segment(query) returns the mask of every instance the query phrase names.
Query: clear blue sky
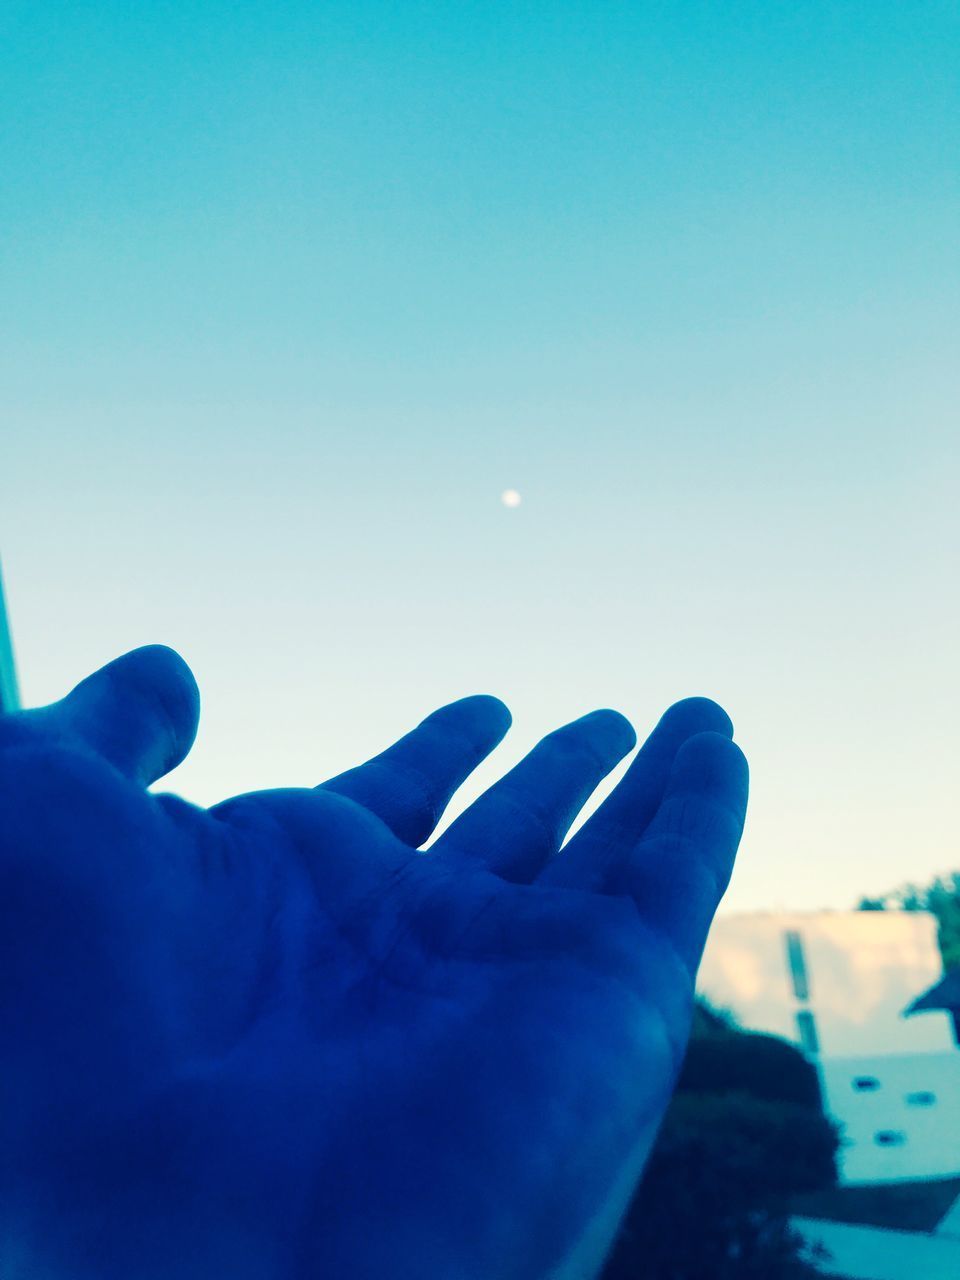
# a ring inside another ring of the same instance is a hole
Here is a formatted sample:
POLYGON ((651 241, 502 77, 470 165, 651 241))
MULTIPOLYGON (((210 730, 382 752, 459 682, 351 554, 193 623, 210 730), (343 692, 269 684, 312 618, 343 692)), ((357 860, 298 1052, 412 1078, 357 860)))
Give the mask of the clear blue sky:
POLYGON ((753 808, 730 907, 836 905, 958 864, 958 322, 960 318, 960 11, 954 3, 499 3, 24 3, 0 10, 0 412, 0 538, 26 700, 48 701, 109 656, 147 640, 173 643, 195 667, 206 701, 196 753, 170 784, 200 802, 254 786, 313 782, 370 753, 439 703, 474 690, 500 693, 517 718, 501 768, 553 725, 597 705, 616 705, 643 731, 671 699, 705 692, 727 705, 753 765, 753 808), (499 505, 505 487, 524 494, 517 511, 499 505))

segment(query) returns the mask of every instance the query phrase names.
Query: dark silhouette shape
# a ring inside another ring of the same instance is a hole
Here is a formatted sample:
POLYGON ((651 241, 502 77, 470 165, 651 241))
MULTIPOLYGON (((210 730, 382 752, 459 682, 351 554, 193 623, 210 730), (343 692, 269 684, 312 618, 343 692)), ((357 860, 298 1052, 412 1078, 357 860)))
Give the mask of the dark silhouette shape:
POLYGON ((747 1093, 758 1100, 793 1104, 822 1111, 822 1099, 816 1069, 794 1045, 779 1037, 764 1033, 736 1031, 726 1035, 691 1040, 677 1085, 678 1093, 747 1093))
POLYGON ((960 1046, 960 969, 955 968, 947 972, 944 977, 915 999, 904 1011, 904 1016, 910 1016, 927 1011, 942 1011, 949 1014, 954 1040, 960 1046))
POLYGON ((904 1012, 906 1016, 926 1011, 943 1011, 960 1014, 960 969, 954 969, 914 1000, 904 1012))
POLYGON ((671 1094, 690 1026, 693 978, 711 917, 729 875, 746 808, 747 770, 724 711, 704 698, 678 703, 663 716, 622 782, 557 857, 565 831, 599 780, 635 744, 632 728, 618 713, 600 710, 554 732, 421 853, 452 792, 507 731, 510 714, 494 697, 471 697, 441 709, 377 758, 318 787, 248 793, 206 810, 146 788, 186 756, 195 735, 199 696, 189 671, 170 649, 139 649, 89 677, 59 704, 0 718, 0 928, 2 1116, 0 1151, 0 1269, 35 1276, 197 1280, 213 1276, 447 1280, 582 1280, 599 1272, 671 1094))
POLYGON ((824 1114, 816 1068, 792 1044, 773 1036, 718 1027, 714 1019, 698 1018, 678 1084, 648 1165, 603 1274, 603 1280, 812 1280, 820 1273, 815 1265, 815 1254, 788 1222, 798 1197, 823 1192, 835 1184, 838 1131, 824 1114))

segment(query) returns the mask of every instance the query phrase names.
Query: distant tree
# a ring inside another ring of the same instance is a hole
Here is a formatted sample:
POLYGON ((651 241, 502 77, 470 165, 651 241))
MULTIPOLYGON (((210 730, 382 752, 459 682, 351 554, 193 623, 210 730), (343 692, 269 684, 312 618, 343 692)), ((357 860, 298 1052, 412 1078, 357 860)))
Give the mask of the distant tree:
POLYGON ((837 1132, 823 1114, 816 1071, 797 1049, 776 1037, 740 1032, 708 1006, 700 1011, 676 1092, 645 1174, 627 1214, 602 1280, 804 1280, 819 1274, 804 1241, 789 1227, 789 1199, 796 1194, 830 1185, 836 1177, 837 1132))
POLYGON ((960 873, 954 873, 950 876, 938 878, 927 890, 927 908, 938 918, 938 938, 945 971, 960 969, 960 873))
POLYGON ((889 909, 909 911, 930 911, 938 920, 938 940, 945 972, 960 968, 960 871, 937 877, 927 887, 907 883, 892 891, 875 898, 863 897, 858 904, 858 910, 878 910, 889 909))

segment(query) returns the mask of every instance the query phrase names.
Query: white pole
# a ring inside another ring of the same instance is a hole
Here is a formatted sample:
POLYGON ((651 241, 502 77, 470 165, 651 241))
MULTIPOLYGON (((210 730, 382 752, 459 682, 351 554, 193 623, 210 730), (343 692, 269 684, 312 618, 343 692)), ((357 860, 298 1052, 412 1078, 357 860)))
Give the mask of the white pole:
POLYGON ((0 572, 0 713, 10 713, 20 710, 19 691, 10 630, 3 589, 2 572, 0 572))

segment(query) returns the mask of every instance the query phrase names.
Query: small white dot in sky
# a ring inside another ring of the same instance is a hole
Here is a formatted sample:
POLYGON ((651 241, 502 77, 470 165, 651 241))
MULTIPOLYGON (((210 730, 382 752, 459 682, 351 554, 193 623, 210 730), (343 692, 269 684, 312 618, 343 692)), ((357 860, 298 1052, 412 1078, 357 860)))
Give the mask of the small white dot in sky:
POLYGON ((519 506, 522 500, 521 495, 516 489, 505 489, 501 495, 501 501, 504 506, 510 508, 515 508, 519 506))

